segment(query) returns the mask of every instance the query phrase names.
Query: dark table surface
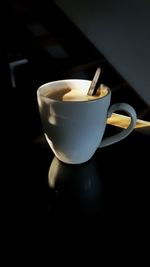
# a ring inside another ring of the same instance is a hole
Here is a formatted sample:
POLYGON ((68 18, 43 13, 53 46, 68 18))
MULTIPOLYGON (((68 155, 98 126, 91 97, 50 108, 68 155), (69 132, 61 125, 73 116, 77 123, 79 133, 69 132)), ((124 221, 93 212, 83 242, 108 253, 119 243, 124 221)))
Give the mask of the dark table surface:
MULTIPOLYGON (((122 258, 121 263, 125 263, 130 254, 134 264, 137 260, 137 250, 141 251, 146 241, 149 227, 149 167, 150 159, 149 155, 150 143, 150 127, 145 127, 136 129, 124 140, 105 148, 98 149, 91 160, 83 164, 75 165, 70 165, 60 162, 54 155, 45 140, 41 129, 41 135, 31 138, 28 126, 24 120, 20 122, 18 131, 13 138, 13 149, 11 143, 11 152, 9 152, 7 170, 9 177, 7 181, 7 194, 9 207, 7 211, 9 230, 18 241, 18 245, 27 242, 29 248, 32 252, 32 247, 41 253, 41 249, 50 247, 55 254, 71 249, 72 253, 78 254, 77 250, 83 253, 84 249, 87 257, 93 253, 94 257, 98 254, 104 257, 103 252, 108 253, 106 259, 111 258, 112 262, 118 260, 118 254, 122 258), (77 245, 76 252, 72 248, 77 245), (127 250, 124 251, 123 246, 127 246, 127 250)), ((112 126, 107 126, 106 134, 108 135, 121 130, 112 126)))
MULTIPOLYGON (((149 120, 149 108, 144 102, 114 69, 104 57, 98 53, 78 30, 52 5, 53 15, 50 19, 50 24, 48 17, 44 17, 42 22, 40 6, 37 14, 31 13, 35 10, 33 6, 29 17, 26 8, 16 8, 18 16, 11 11, 12 25, 8 24, 8 32, 5 32, 7 46, 1 46, 1 70, 6 70, 1 77, 4 85, 2 91, 5 107, 2 111, 4 118, 2 132, 5 136, 0 140, 4 147, 3 157, 7 159, 4 168, 6 191, 3 200, 6 223, 5 240, 7 249, 16 251, 13 256, 18 259, 18 255, 22 255, 22 262, 27 258, 28 251, 38 259, 43 247, 51 263, 53 257, 56 262, 63 250, 63 257, 68 259, 68 254, 73 255, 72 260, 74 261, 80 253, 84 260, 90 258, 101 263, 103 258, 112 262, 119 262, 121 267, 127 262, 126 266, 133 266, 129 263, 136 263, 140 257, 142 248, 147 251, 148 234, 149 230, 149 201, 150 127, 137 128, 124 140, 106 148, 98 149, 91 160, 81 165, 69 165, 62 163, 55 158, 44 138, 37 105, 36 91, 39 85, 52 80, 66 78, 76 78, 91 79, 97 67, 100 66, 104 70, 102 74, 102 81, 112 89, 112 102, 124 101, 132 105, 137 112, 138 118, 149 120), (7 57, 8 65, 12 61, 24 58, 28 59, 28 65, 15 67, 15 74, 16 88, 12 86, 6 62, 7 57), (41 27, 41 22, 47 29, 46 36, 38 35, 36 30, 41 27), (48 46, 52 48, 46 55, 44 49, 48 46), (21 27, 16 28, 19 22, 21 27), (32 29, 32 35, 28 28, 32 29), (63 53, 66 48, 67 54, 63 53), (128 260, 131 255, 132 261, 128 260)), ((110 135, 122 129, 108 125, 105 135, 110 135)))

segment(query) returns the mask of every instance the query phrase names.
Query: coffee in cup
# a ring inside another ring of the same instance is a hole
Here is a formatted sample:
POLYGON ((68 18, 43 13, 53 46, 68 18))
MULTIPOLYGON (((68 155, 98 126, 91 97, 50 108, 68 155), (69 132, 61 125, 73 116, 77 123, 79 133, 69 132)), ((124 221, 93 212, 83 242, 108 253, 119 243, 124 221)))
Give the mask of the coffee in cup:
POLYGON ((59 101, 86 101, 95 100, 99 98, 104 97, 108 92, 107 87, 105 85, 101 84, 99 89, 97 91, 96 95, 92 96, 88 95, 84 92, 83 92, 82 88, 77 89, 65 88, 59 88, 55 91, 53 92, 49 91, 44 95, 45 97, 59 101))

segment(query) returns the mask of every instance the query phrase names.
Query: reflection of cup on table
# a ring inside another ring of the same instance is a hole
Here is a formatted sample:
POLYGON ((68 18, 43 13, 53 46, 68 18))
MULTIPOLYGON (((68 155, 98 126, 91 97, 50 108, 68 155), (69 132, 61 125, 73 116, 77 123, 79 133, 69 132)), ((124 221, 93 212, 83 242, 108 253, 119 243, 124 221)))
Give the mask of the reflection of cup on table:
POLYGON ((50 189, 55 190, 56 196, 60 196, 56 200, 58 206, 61 205, 61 211, 66 208, 71 206, 73 210, 76 208, 81 211, 85 214, 92 215, 101 211, 101 200, 102 196, 101 191, 102 190, 101 183, 100 175, 98 171, 98 167, 96 161, 94 157, 86 163, 77 165, 66 164, 60 161, 55 157, 54 157, 50 165, 48 173, 48 184, 50 189))
POLYGON ((57 158, 62 161, 67 163, 76 164, 82 163, 88 161, 93 155, 98 147, 103 147, 112 144, 121 140, 130 134, 136 123, 136 114, 134 110, 130 105, 123 103, 118 103, 110 106, 111 96, 111 92, 109 88, 103 85, 102 86, 102 95, 94 97, 89 100, 87 94, 91 81, 85 80, 59 80, 61 81, 56 81, 45 84, 38 88, 37 93, 38 102, 41 119, 47 141, 57 158), (125 129, 120 133, 102 140, 106 126, 107 118, 111 116, 111 114, 118 110, 123 110, 131 117, 131 121, 127 129, 125 129))

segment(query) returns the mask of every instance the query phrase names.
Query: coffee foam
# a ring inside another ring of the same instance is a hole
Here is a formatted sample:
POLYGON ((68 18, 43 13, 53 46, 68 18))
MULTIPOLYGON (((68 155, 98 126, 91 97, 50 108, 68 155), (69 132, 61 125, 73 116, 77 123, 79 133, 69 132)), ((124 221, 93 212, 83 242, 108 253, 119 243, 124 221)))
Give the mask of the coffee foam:
POLYGON ((88 101, 98 99, 103 97, 107 95, 108 93, 108 88, 105 86, 101 84, 99 88, 97 90, 96 95, 92 96, 87 95, 87 92, 78 88, 74 89, 68 88, 57 88, 56 90, 47 92, 44 96, 48 98, 60 101, 88 101))
POLYGON ((108 91, 107 87, 106 87, 102 85, 101 84, 97 91, 96 95, 92 96, 90 96, 86 94, 85 93, 85 92, 79 89, 75 90, 72 90, 64 94, 62 100, 65 101, 88 101, 98 99, 105 96, 106 94, 107 96, 108 91))

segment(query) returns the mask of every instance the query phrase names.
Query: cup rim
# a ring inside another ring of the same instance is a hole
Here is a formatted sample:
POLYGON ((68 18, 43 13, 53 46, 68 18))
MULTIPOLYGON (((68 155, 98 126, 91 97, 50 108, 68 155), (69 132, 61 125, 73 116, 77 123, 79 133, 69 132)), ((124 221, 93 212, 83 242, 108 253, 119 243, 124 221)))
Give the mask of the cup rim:
POLYGON ((69 82, 92 82, 91 80, 81 79, 63 79, 61 80, 57 80, 45 83, 38 87, 37 92, 38 95, 43 98, 47 100, 47 101, 61 103, 66 103, 64 104, 72 103, 70 104, 77 103, 87 103, 100 101, 105 98, 109 96, 111 93, 111 91, 109 87, 104 84, 103 85, 107 88, 108 92, 107 94, 99 98, 95 99, 81 101, 77 100, 73 101, 63 101, 56 99, 50 98, 44 95, 40 92, 41 89, 49 85, 52 85, 57 83, 60 84, 58 83, 69 82))

